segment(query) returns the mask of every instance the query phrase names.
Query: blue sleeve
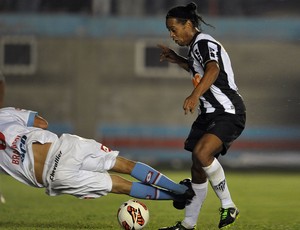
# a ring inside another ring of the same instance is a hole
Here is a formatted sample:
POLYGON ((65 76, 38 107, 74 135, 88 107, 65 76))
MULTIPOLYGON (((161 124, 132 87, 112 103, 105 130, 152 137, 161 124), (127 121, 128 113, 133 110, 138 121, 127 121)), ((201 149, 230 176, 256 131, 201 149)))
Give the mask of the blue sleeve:
POLYGON ((37 113, 33 112, 30 112, 28 119, 27 125, 28 127, 32 127, 34 124, 35 115, 36 117, 37 113))

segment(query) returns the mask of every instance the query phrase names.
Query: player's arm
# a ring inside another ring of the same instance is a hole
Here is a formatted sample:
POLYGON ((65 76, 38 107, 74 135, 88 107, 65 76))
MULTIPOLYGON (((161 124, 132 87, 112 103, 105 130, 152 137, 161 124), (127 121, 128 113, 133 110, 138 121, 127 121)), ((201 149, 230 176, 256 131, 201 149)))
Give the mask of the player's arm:
POLYGON ((33 126, 36 127, 44 129, 47 129, 48 127, 48 123, 45 119, 38 115, 35 115, 33 126))
POLYGON ((185 99, 183 106, 186 115, 189 112, 193 113, 195 109, 199 102, 199 97, 201 97, 211 86, 214 83, 218 76, 220 70, 219 67, 218 63, 214 61, 211 61, 207 63, 205 67, 205 71, 203 76, 198 84, 194 89, 190 96, 185 99))
POLYGON ((166 46, 158 44, 157 46, 161 49, 160 59, 161 63, 163 61, 169 61, 167 62, 178 64, 180 67, 189 72, 189 67, 187 59, 179 55, 173 50, 166 46))
POLYGON ((217 44, 213 42, 204 40, 201 40, 195 45, 200 53, 202 57, 202 64, 204 71, 203 77, 201 78, 199 83, 195 88, 193 92, 194 95, 199 98, 201 96, 209 89, 216 80, 218 77, 220 71, 219 62, 221 59, 219 49, 220 51, 220 45, 217 44))
POLYGON ((201 78, 199 83, 195 88, 193 93, 199 98, 201 96, 209 89, 216 80, 219 74, 219 70, 220 71, 218 63, 214 61, 211 61, 207 63, 205 67, 205 71, 203 77, 201 78))

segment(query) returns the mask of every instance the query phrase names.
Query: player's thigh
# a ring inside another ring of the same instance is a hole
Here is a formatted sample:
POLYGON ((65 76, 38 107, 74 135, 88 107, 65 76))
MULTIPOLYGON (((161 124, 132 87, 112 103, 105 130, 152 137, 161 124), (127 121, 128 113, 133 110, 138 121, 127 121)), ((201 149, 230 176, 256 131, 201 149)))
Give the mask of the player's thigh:
POLYGON ((192 155, 192 158, 197 160, 200 161, 202 167, 209 165, 212 161, 214 157, 217 153, 221 152, 223 148, 223 144, 222 140, 217 137, 216 135, 208 133, 207 133, 203 135, 194 148, 192 155))
POLYGON ((123 157, 118 156, 116 159, 115 163, 111 170, 112 171, 120 173, 129 174, 130 174, 134 167, 136 163, 135 161, 130 160, 123 157))
POLYGON ((111 175, 112 185, 112 187, 111 192, 114 193, 121 194, 125 194, 129 195, 131 189, 132 183, 132 182, 118 175, 111 175))
POLYGON ((50 185, 51 189, 57 193, 56 195, 63 194, 67 194, 72 195, 79 198, 96 198, 107 195, 112 189, 112 180, 110 175, 106 172, 102 173, 98 172, 94 172, 83 170, 76 171, 58 171, 54 181, 50 185))
POLYGON ((236 140, 241 134, 245 127, 245 115, 241 115, 225 113, 224 114, 217 116, 214 120, 214 125, 208 132, 217 136, 223 143, 223 148, 221 152, 218 152, 223 155, 224 155, 230 147, 234 140, 236 140))
POLYGON ((198 142, 206 132, 208 123, 205 118, 204 120, 202 117, 203 116, 198 116, 196 120, 193 123, 189 134, 184 144, 184 149, 191 152, 195 149, 194 148, 198 142))

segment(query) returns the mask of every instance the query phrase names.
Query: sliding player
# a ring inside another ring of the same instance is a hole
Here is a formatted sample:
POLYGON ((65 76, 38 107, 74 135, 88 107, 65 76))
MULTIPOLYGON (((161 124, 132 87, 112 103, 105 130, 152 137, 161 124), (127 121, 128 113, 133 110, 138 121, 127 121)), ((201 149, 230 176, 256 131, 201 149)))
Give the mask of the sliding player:
POLYGON ((68 194, 83 199, 96 198, 109 194, 107 193, 126 194, 136 198, 158 200, 174 200, 182 202, 187 202, 195 195, 191 187, 176 183, 167 177, 151 167, 140 162, 135 162, 118 156, 119 152, 111 150, 102 144, 91 139, 87 139, 74 135, 68 134, 64 134, 59 137, 55 134, 47 130, 48 124, 46 120, 40 116, 34 111, 8 107, 0 109, 0 168, 13 177, 23 183, 31 186, 40 188, 45 187, 48 195, 53 196, 64 194, 68 194), (132 182, 118 175, 108 173, 108 171, 127 174, 139 180, 141 182, 132 182))

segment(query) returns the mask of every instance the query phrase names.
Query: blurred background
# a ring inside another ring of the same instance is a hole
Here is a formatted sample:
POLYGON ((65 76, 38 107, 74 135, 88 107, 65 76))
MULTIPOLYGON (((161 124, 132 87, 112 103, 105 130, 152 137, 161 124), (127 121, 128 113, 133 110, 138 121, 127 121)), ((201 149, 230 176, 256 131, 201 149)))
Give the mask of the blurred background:
MULTIPOLYGON (((187 49, 177 47, 172 43, 165 25, 165 16, 169 8, 178 5, 185 5, 191 1, 180 0, 0 0, 0 68, 6 77, 6 88, 5 105, 35 110, 49 121, 51 130, 59 134, 66 132, 98 140, 113 149, 120 150, 122 155, 135 160, 140 160, 157 167, 166 167, 174 169, 188 169, 190 162, 190 154, 183 149, 183 143, 197 114, 185 116, 182 109, 182 103, 192 90, 192 86, 189 75, 174 65, 159 62, 159 51, 157 44, 169 45, 184 56, 187 49)), ((300 170, 300 97, 299 93, 300 81, 300 1, 296 0, 230 0, 202 0, 194 2, 198 4, 198 10, 206 22, 213 25, 215 29, 203 25, 202 29, 220 41, 229 53, 235 73, 236 80, 247 107, 247 127, 243 134, 234 144, 226 157, 220 159, 228 169, 267 169, 300 170)))

